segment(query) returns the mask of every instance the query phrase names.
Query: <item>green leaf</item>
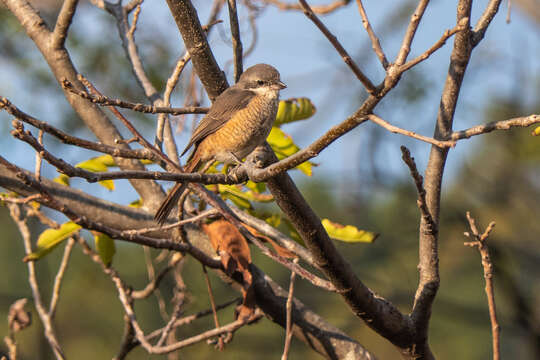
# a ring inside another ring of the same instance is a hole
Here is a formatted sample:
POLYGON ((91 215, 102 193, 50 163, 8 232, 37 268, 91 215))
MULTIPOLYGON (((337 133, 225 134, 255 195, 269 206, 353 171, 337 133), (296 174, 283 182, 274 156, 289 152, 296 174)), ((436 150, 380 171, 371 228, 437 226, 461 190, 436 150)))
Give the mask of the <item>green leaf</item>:
POLYGON ((68 238, 81 229, 81 226, 71 221, 61 225, 59 229, 48 229, 41 233, 38 239, 37 243, 37 247, 35 251, 29 254, 22 259, 26 262, 38 260, 47 254, 51 251, 63 241, 68 238))
POLYGON ((307 98, 303 97, 301 98, 293 98, 285 100, 280 101, 276 118, 275 126, 279 126, 286 123, 307 119, 315 114, 316 109, 312 102, 307 98))
MULTIPOLYGON (((268 142, 276 154, 279 160, 290 156, 294 154, 301 149, 295 144, 290 136, 284 133, 281 129, 277 127, 273 127, 267 139, 268 142)), ((303 163, 296 167, 297 169, 301 171, 308 176, 312 176, 312 167, 314 164, 308 161, 303 163)))
POLYGON ((96 248, 99 255, 104 264, 108 267, 112 262, 114 256, 116 252, 115 244, 114 240, 107 235, 102 233, 97 232, 93 232, 96 248))
POLYGON ((361 230, 354 226, 350 225, 345 226, 331 221, 327 219, 323 219, 322 224, 330 237, 336 240, 347 242, 351 243, 364 242, 370 243, 374 241, 378 235, 374 233, 363 230, 361 230))
POLYGON ((62 185, 69 186, 70 186, 70 179, 67 175, 63 174, 60 174, 59 176, 53 179, 53 181, 62 185))

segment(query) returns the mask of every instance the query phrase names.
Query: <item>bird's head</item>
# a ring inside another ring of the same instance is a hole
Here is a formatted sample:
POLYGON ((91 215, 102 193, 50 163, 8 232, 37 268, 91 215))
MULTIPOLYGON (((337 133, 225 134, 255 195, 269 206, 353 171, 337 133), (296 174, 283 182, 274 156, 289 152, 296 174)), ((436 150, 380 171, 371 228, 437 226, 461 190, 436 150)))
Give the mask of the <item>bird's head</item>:
POLYGON ((272 66, 265 64, 257 64, 246 69, 242 74, 237 84, 237 86, 247 90, 253 91, 261 95, 270 96, 277 96, 279 90, 286 88, 286 85, 281 81, 279 72, 272 66))

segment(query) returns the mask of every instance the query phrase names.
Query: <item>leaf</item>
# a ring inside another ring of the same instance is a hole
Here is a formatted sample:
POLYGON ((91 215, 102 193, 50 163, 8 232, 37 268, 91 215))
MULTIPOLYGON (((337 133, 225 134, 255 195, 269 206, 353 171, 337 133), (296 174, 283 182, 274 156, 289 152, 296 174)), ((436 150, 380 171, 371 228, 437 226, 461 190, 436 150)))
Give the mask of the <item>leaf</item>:
POLYGON ((260 183, 256 183, 250 180, 249 179, 245 185, 247 188, 257 193, 262 193, 266 191, 266 183, 262 182, 260 183))
POLYGON ((224 199, 229 199, 237 206, 244 209, 251 209, 252 207, 250 202, 243 194, 240 190, 233 186, 229 185, 218 184, 218 190, 224 199))
POLYGON ((293 98, 285 100, 280 101, 276 118, 275 126, 279 126, 286 123, 307 119, 315 114, 316 108, 313 104, 308 98, 303 97, 301 98, 293 98))
POLYGON ((93 158, 79 163, 75 165, 75 167, 84 169, 85 170, 93 172, 106 172, 108 169, 107 165, 102 161, 101 161, 97 158, 93 158))
POLYGON ((540 136, 540 126, 538 127, 537 127, 533 130, 532 135, 535 136, 540 136))
POLYGON ((67 175, 63 174, 60 174, 59 176, 53 179, 53 181, 62 185, 69 186, 70 186, 70 179, 67 175))
MULTIPOLYGON (((112 167, 116 165, 112 156, 107 154, 84 161, 79 163, 74 166, 88 171, 95 172, 104 172, 108 171, 108 167, 112 167)), ((102 180, 98 182, 98 183, 107 189, 113 191, 115 187, 113 180, 102 180)))
POLYGON ((377 238, 378 234, 377 234, 363 230, 359 230, 357 227, 350 225, 345 226, 338 223, 333 222, 327 219, 323 219, 322 224, 330 237, 336 240, 352 243, 364 242, 371 243, 377 238))
POLYGON ((142 199, 138 199, 133 201, 129 204, 130 207, 137 208, 141 208, 143 204, 142 199))
POLYGON ((61 225, 59 229, 48 229, 41 233, 38 239, 37 244, 37 249, 23 258, 25 262, 38 260, 47 254, 51 251, 63 241, 68 238, 81 229, 81 226, 71 221, 65 223, 61 225))
MULTIPOLYGON (((276 154, 279 160, 290 156, 294 154, 301 149, 295 144, 290 136, 286 134, 279 128, 274 126, 271 131, 267 139, 268 142, 276 154)), ((297 169, 301 171, 308 176, 312 176, 312 167, 314 164, 308 161, 303 163, 296 167, 297 169)))
POLYGON ((102 180, 98 182, 101 185, 107 189, 111 191, 113 191, 115 189, 115 185, 113 180, 109 179, 107 180, 102 180))
POLYGON ((238 206, 247 209, 252 209, 251 201, 263 202, 264 203, 273 201, 273 196, 266 194, 260 194, 251 190, 243 191, 238 187, 234 185, 230 185, 218 184, 217 188, 224 199, 229 199, 238 206))
POLYGON ((115 244, 114 240, 107 235, 102 233, 97 232, 93 232, 96 248, 99 255, 104 264, 108 267, 112 262, 114 256, 116 252, 115 244))
POLYGON ((251 264, 251 258, 250 249, 246 239, 234 225, 227 221, 222 219, 211 223, 202 225, 203 230, 208 236, 213 247, 220 256, 221 261, 227 274, 231 276, 235 273, 240 273, 243 279, 242 284, 243 303, 236 310, 237 317, 244 319, 249 318, 253 313, 255 308, 254 293, 252 285, 252 276, 248 266, 251 264))

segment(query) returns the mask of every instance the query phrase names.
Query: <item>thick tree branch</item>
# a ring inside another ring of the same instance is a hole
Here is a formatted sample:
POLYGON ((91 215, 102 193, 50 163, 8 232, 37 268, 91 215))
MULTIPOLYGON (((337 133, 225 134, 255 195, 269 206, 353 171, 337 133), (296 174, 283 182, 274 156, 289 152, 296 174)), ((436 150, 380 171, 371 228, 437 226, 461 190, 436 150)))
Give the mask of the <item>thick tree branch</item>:
POLYGON ((234 77, 236 83, 239 79, 243 71, 243 49, 241 40, 240 35, 240 31, 237 12, 237 4, 236 0, 227 0, 229 12, 230 26, 231 30, 233 50, 234 68, 234 77))
MULTIPOLYGON (((428 346, 428 330, 431 308, 440 284, 439 271, 438 242, 438 233, 431 231, 433 227, 426 217, 421 217, 419 233, 419 272, 420 278, 416 293, 411 316, 418 334, 415 352, 428 359, 433 358, 428 346)), ((452 131, 453 119, 461 86, 470 57, 472 48, 470 40, 472 33, 467 29, 456 34, 449 69, 441 99, 434 136, 435 139, 445 139, 449 137, 452 131)), ((445 163, 449 149, 432 146, 430 156, 425 174, 425 180, 426 200, 427 208, 434 224, 438 227, 439 223, 441 187, 445 163)), ((460 0, 457 7, 457 21, 458 25, 466 18, 470 19, 472 0, 460 0)))
POLYGON ((192 59, 193 64, 198 76, 206 90, 208 95, 211 100, 215 99, 218 95, 228 87, 228 82, 220 69, 210 48, 206 39, 206 36, 202 28, 196 11, 190 0, 167 0, 169 7, 184 41, 185 46, 192 59))

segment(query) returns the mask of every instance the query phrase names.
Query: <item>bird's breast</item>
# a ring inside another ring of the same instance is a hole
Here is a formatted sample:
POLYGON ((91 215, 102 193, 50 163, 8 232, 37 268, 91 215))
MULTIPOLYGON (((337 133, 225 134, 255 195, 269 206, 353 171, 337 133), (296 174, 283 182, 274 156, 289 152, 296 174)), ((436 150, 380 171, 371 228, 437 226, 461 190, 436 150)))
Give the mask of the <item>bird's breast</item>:
POLYGON ((214 133, 210 135, 200 144, 203 157, 214 157, 216 160, 228 163, 236 162, 231 153, 240 159, 244 158, 250 153, 259 145, 263 143, 270 131, 276 116, 279 101, 277 97, 255 96, 246 107, 236 112, 226 124, 214 133))

